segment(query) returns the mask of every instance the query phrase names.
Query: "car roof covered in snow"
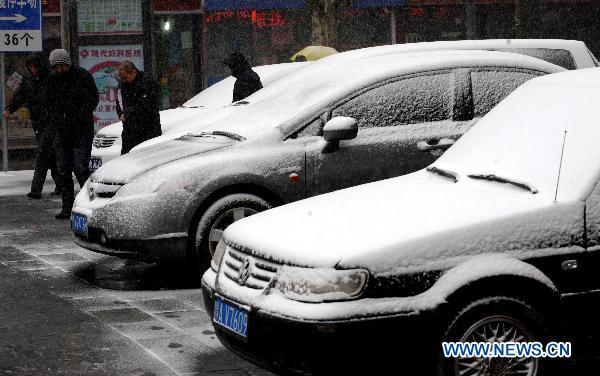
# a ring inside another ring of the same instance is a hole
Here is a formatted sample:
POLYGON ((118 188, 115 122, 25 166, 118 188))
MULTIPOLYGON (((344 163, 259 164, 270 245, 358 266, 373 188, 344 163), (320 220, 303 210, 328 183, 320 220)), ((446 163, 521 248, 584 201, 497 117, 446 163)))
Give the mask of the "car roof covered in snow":
POLYGON ((489 66, 508 67, 516 67, 550 73, 559 72, 565 69, 539 59, 517 54, 491 51, 469 50, 442 50, 413 53, 392 54, 334 64, 328 69, 323 65, 320 70, 307 70, 311 65, 300 69, 249 97, 245 100, 247 104, 236 103, 244 108, 203 129, 203 131, 220 130, 236 133, 248 138, 257 138, 277 126, 285 136, 295 130, 295 126, 312 120, 321 114, 319 110, 333 105, 342 99, 366 87, 407 74, 464 67, 485 67, 489 66))

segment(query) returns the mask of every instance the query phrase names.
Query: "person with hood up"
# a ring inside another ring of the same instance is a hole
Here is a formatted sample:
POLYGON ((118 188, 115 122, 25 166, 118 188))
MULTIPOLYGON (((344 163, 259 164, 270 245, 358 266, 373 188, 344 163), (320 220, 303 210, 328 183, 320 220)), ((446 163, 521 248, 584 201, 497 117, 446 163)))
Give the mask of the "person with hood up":
POLYGON ((244 55, 237 50, 229 55, 227 59, 224 60, 224 64, 230 69, 232 76, 236 78, 233 91, 233 102, 239 101, 249 96, 263 87, 260 78, 257 73, 252 70, 244 55))
POLYGON ((3 114, 4 119, 8 119, 9 115, 25 104, 28 107, 30 118, 37 143, 37 150, 34 173, 31 185, 31 191, 26 195, 31 199, 41 199, 42 193, 48 170, 51 170, 51 175, 56 185, 55 191, 50 194, 60 194, 58 186, 58 177, 56 169, 55 153, 53 145, 53 130, 42 116, 44 105, 42 95, 49 73, 48 67, 46 63, 43 55, 39 54, 28 58, 26 61, 26 66, 31 76, 24 79, 15 93, 3 114))
POLYGON ((91 74, 83 68, 72 65, 70 57, 67 51, 63 49, 55 49, 50 54, 49 60, 52 72, 48 79, 43 98, 46 119, 51 125, 55 131, 54 144, 56 155, 58 175, 62 198, 62 211, 54 217, 58 219, 69 219, 74 200, 74 187, 72 177, 73 172, 81 188, 90 176, 89 163, 94 133, 94 126, 93 113, 99 102, 99 94, 94 80, 91 74))
POLYGON ((127 60, 120 63, 118 73, 120 81, 119 91, 122 102, 117 97, 117 114, 123 125, 121 155, 126 154, 135 146, 149 139, 162 135, 160 119, 160 86, 150 75, 137 69, 133 62, 127 60))

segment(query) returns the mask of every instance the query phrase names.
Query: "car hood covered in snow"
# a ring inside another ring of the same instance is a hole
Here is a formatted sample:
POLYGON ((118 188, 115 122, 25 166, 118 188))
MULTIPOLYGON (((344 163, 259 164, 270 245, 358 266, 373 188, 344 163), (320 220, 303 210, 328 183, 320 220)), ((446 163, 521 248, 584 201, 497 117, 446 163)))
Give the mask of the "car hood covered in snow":
POLYGON ((127 183, 136 177, 148 171, 173 161, 227 147, 236 142, 232 139, 221 136, 210 136, 206 137, 186 137, 183 139, 172 140, 159 144, 152 148, 146 148, 129 153, 107 163, 93 173, 91 179, 96 182, 116 183, 123 184, 127 183))
POLYGON ((224 236, 229 245, 279 262, 312 267, 363 267, 381 273, 417 268, 462 256, 474 254, 545 248, 560 246, 571 241, 570 227, 562 231, 565 221, 580 224, 579 231, 583 228, 583 204, 580 200, 573 203, 553 203, 552 194, 533 194, 529 191, 507 184, 466 178, 459 182, 422 170, 414 174, 348 189, 283 206, 236 222, 227 229, 224 236))

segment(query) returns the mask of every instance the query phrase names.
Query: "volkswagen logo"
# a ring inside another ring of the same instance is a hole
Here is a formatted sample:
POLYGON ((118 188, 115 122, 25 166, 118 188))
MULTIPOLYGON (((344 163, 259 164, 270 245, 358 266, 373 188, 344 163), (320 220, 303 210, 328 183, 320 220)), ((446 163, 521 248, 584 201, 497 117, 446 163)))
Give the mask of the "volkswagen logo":
POLYGON ((241 264, 238 273, 238 278, 240 285, 244 285, 248 279, 250 275, 250 263, 248 259, 244 259, 241 264))

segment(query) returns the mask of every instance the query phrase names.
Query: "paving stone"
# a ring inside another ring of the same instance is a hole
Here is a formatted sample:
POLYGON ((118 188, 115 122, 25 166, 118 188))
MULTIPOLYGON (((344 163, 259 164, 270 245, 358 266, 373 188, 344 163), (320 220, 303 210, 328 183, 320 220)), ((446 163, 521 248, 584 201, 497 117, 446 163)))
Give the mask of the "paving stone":
POLYGON ((71 303, 83 310, 88 311, 95 311, 112 309, 116 309, 131 308, 126 301, 120 300, 114 297, 110 296, 98 296, 96 297, 91 297, 75 298, 71 299, 71 303))
POLYGON ((146 311, 153 312, 153 313, 175 311, 181 311, 193 309, 194 307, 190 304, 179 299, 173 298, 162 298, 160 299, 138 300, 131 301, 131 304, 137 306, 146 311))
POLYGON ((79 261, 86 261, 86 259, 74 253, 56 253, 54 254, 40 255, 39 258, 49 262, 52 263, 62 262, 79 261))
POLYGON ((90 312, 91 314, 95 316, 101 320, 110 324, 121 323, 144 321, 154 320, 154 318, 146 313, 143 312, 136 308, 121 308, 117 309, 108 309, 90 312))
POLYGON ((180 299, 191 305, 197 309, 205 310, 201 289, 195 289, 191 290, 185 290, 187 291, 182 293, 176 292, 173 294, 180 299))
POLYGON ((165 337, 173 337, 182 335, 183 334, 170 326, 159 320, 154 320, 150 321, 147 321, 131 323, 125 323, 111 324, 110 326, 119 332, 134 340, 165 337))
POLYGON ((205 312, 201 310, 191 310, 187 311, 182 311, 166 312, 158 313, 157 316, 167 322, 176 327, 182 328, 195 327, 200 325, 206 322, 210 322, 205 312))
POLYGON ((0 262, 9 261, 15 261, 32 260, 36 258, 30 254, 29 254, 22 250, 15 247, 9 246, 8 247, 2 246, 0 249, 0 262))
POLYGON ((3 263, 13 269, 20 270, 30 270, 48 268, 52 268, 53 266, 41 260, 37 259, 30 259, 26 260, 8 261, 3 263))
POLYGON ((138 309, 132 308, 125 308, 121 309, 115 309, 101 310, 90 312, 101 320, 108 323, 125 323, 145 321, 154 320, 154 318, 138 309))
MULTIPOLYGON (((140 345, 149 350, 172 367, 179 373, 192 373, 200 370, 209 371, 211 367, 199 366, 197 358, 198 354, 203 354, 212 351, 189 336, 174 336, 168 337, 141 339, 137 341, 140 345)), ((219 369, 220 365, 217 359, 210 357, 217 365, 216 371, 219 369)), ((234 367, 229 369, 236 369, 234 367)))

